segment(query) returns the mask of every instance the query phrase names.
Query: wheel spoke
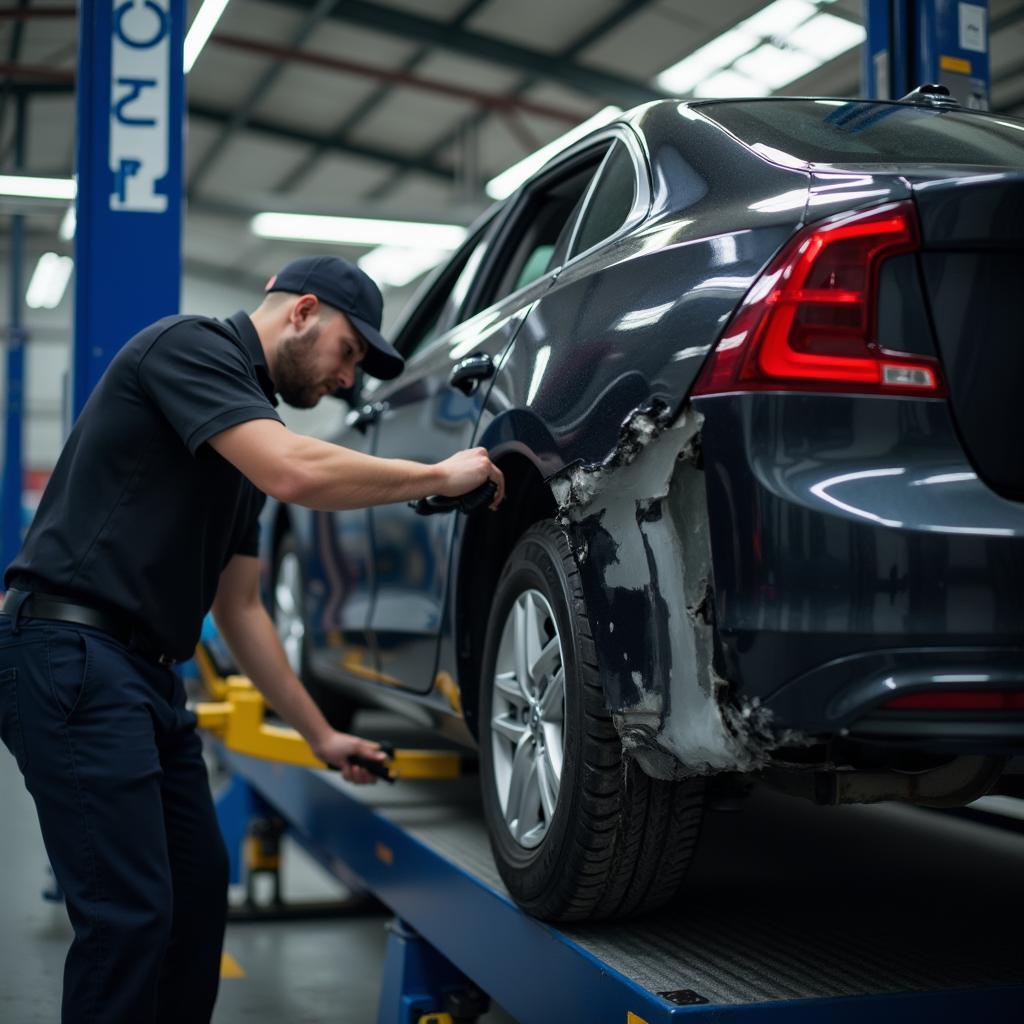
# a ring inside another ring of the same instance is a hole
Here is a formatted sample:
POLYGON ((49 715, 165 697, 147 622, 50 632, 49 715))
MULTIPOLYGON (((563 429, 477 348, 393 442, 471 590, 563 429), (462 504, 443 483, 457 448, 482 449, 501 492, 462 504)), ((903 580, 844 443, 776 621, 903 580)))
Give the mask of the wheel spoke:
POLYGON ((495 688, 504 698, 519 708, 526 707, 528 700, 520 685, 515 672, 496 673, 495 680, 495 688))
MULTIPOLYGON (((511 766, 511 774, 508 797, 506 805, 506 820, 510 827, 514 826, 518 817, 524 790, 528 787, 530 775, 533 769, 533 754, 531 737, 525 731, 519 741, 511 766)), ((515 835, 516 830, 512 828, 515 835)))
POLYGON ((286 659, 291 669, 298 674, 300 658, 300 639, 289 633, 284 639, 283 645, 286 653, 286 659))
POLYGON ((538 681, 554 672, 561 659, 561 650, 559 638, 557 634, 547 642, 531 666, 530 673, 532 680, 538 681))
POLYGON ((564 701, 565 689, 564 684, 565 676, 563 667, 550 679, 540 699, 540 709, 542 722, 562 722, 564 718, 564 701))
POLYGON ((558 780, 553 775, 552 768, 546 750, 536 760, 536 772, 540 798, 546 823, 550 824, 553 818, 558 794, 558 780))
POLYGON ((555 793, 558 794, 558 787, 562 779, 562 729, 557 725, 544 725, 544 756, 548 763, 548 767, 555 784, 555 793))
POLYGON ((541 631, 543 611, 539 608, 532 592, 528 592, 523 596, 527 602, 525 620, 524 655, 526 667, 526 677, 524 681, 524 688, 531 694, 536 694, 538 678, 535 674, 535 667, 541 656, 542 651, 541 638, 541 631))
POLYGON ((526 727, 513 716, 503 714, 492 717, 492 729, 500 735, 517 745, 527 731, 526 727))
POLYGON ((536 751, 531 749, 531 756, 528 761, 525 780, 520 792, 520 796, 514 830, 516 837, 521 840, 530 832, 542 823, 540 819, 541 801, 538 772, 538 759, 535 755, 536 751))
POLYGON ((526 640, 527 632, 526 624, 529 614, 526 604, 527 595, 523 595, 516 602, 514 610, 514 646, 515 670, 518 683, 524 694, 529 694, 529 665, 526 640))
POLYGON ((299 561, 296 555, 289 553, 282 558, 278 570, 278 577, 274 587, 274 623, 279 637, 285 650, 288 662, 291 668, 298 673, 301 668, 301 654, 305 630, 302 614, 301 569, 299 561))

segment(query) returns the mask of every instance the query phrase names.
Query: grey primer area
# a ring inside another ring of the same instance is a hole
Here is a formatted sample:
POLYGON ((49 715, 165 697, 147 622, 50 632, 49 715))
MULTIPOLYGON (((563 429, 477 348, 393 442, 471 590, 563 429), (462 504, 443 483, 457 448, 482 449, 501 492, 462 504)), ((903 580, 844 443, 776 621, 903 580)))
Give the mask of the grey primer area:
POLYGON ((764 766, 771 748, 796 736, 775 737, 770 726, 770 712, 756 702, 735 704, 727 699, 729 684, 714 669, 713 578, 700 439, 703 417, 688 405, 674 421, 664 402, 633 409, 622 425, 617 446, 599 463, 572 466, 548 481, 559 509, 559 523, 565 532, 581 574, 603 679, 614 721, 626 749, 652 778, 677 779, 726 771, 752 771, 764 766))

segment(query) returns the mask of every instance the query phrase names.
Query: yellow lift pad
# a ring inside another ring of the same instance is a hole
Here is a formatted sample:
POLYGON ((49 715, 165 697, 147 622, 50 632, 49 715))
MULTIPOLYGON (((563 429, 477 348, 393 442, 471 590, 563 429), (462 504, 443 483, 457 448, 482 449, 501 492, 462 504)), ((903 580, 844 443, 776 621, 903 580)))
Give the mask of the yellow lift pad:
MULTIPOLYGON (((196 651, 196 660, 204 684, 214 700, 196 704, 193 709, 197 717, 198 727, 219 737, 228 749, 251 756, 304 767, 323 769, 330 767, 314 755, 306 740, 295 729, 266 723, 266 701, 248 678, 238 675, 223 677, 218 673, 208 652, 201 644, 196 651)), ((395 779, 454 779, 460 775, 461 758, 458 752, 409 749, 394 750, 386 766, 395 779)))

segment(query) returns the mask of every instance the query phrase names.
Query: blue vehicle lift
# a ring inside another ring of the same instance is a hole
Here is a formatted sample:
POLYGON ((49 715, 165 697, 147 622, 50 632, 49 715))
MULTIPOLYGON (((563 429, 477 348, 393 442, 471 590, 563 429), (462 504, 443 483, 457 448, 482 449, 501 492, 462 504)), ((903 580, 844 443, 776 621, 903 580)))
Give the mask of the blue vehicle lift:
POLYGON ((862 79, 864 96, 874 99, 899 99, 924 83, 942 84, 963 107, 988 110, 990 90, 988 0, 865 0, 867 39, 863 50, 862 79))
MULTIPOLYGON (((232 860, 232 881, 240 881, 243 848, 254 821, 278 821, 320 864, 354 890, 370 894, 392 911, 377 1024, 446 1024, 477 1019, 485 992, 522 1023, 578 1021, 593 1024, 702 1024, 750 1021, 760 1024, 860 1024, 1024 1021, 1024 964, 1012 949, 999 962, 980 946, 955 965, 922 963, 929 957, 912 941, 884 938, 899 923, 887 920, 883 896, 878 897, 879 942, 866 943, 856 931, 844 938, 842 913, 828 907, 832 893, 796 892, 792 919, 767 920, 754 906, 730 906, 689 919, 685 905, 669 919, 557 928, 527 916, 508 896, 495 867, 480 811, 475 778, 457 775, 457 753, 396 750, 392 762, 399 786, 354 787, 320 765, 295 732, 264 722, 262 700, 246 679, 213 680, 217 702, 196 705, 200 726, 213 732, 217 758, 231 776, 218 801, 218 813, 232 860)), ((212 664, 200 654, 200 669, 209 684, 212 664)), ((932 934, 931 922, 921 923, 918 938, 932 934)))

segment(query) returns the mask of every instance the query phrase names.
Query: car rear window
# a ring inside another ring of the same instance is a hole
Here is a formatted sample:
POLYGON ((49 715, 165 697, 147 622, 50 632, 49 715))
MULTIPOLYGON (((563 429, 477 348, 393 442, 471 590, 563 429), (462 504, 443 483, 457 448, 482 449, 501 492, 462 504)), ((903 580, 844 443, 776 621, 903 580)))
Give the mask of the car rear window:
POLYGON ((906 104, 835 100, 745 100, 702 104, 700 110, 752 148, 773 161, 836 165, 894 164, 958 164, 1024 168, 1024 121, 967 111, 943 111, 906 104))

